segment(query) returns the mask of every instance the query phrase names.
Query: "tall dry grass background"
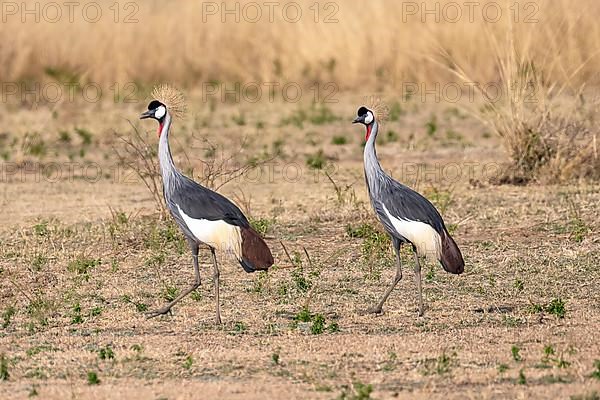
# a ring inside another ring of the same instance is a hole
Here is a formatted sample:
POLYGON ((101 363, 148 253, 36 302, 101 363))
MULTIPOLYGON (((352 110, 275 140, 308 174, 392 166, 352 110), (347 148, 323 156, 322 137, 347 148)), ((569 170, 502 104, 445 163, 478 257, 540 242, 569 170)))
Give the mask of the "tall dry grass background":
MULTIPOLYGON (((462 1, 434 0, 413 2, 421 10, 415 15, 407 15, 406 2, 387 0, 362 1, 348 0, 333 2, 338 9, 333 17, 339 22, 327 23, 323 21, 335 8, 324 9, 325 1, 320 2, 319 22, 314 21, 313 0, 296 0, 304 13, 299 21, 293 24, 282 17, 283 1, 274 10, 274 21, 270 23, 265 7, 261 20, 254 23, 228 15, 224 24, 220 13, 203 17, 204 2, 180 0, 167 2, 149 1, 136 3, 139 9, 133 17, 138 22, 122 23, 133 8, 125 8, 126 2, 120 3, 119 23, 114 22, 114 12, 108 9, 114 2, 99 2, 104 15, 97 23, 86 22, 82 17, 83 2, 75 10, 73 23, 69 22, 65 8, 59 21, 51 24, 42 19, 38 24, 31 15, 23 23, 21 13, 3 16, 4 20, 0 25, 0 77, 3 82, 54 80, 47 71, 60 71, 75 75, 82 80, 107 85, 117 82, 149 83, 166 81, 188 89, 204 82, 292 81, 296 82, 335 81, 340 88, 371 92, 377 90, 393 91, 401 88, 403 82, 442 82, 453 79, 453 75, 429 60, 443 50, 468 70, 470 76, 479 82, 493 82, 501 78, 497 61, 497 52, 490 37, 501 43, 512 20, 518 48, 528 49, 527 57, 544 71, 545 79, 576 86, 583 84, 595 85, 599 83, 600 57, 595 56, 600 49, 599 2, 595 0, 494 1, 503 8, 503 17, 496 23, 482 17, 482 10, 487 1, 474 8, 474 21, 470 23, 467 9, 462 1), (457 22, 420 13, 425 7, 442 11, 447 3, 459 4, 463 14, 457 22), (538 8, 533 18, 539 22, 525 23, 526 18, 534 9, 532 3, 538 8), (515 5, 521 10, 518 17, 509 8, 515 5)), ((44 7, 44 2, 27 1, 20 8, 44 7)), ((230 9, 238 3, 241 10, 248 1, 227 2, 230 9)))
POLYGON ((466 92, 489 85, 502 93, 491 101, 487 91, 475 90, 477 101, 470 102, 474 114, 500 136, 511 158, 517 181, 545 175, 551 182, 580 177, 600 178, 600 160, 597 147, 597 87, 600 83, 600 28, 595 16, 600 15, 600 3, 595 0, 484 1, 472 3, 448 0, 410 1, 376 0, 367 3, 355 0, 275 2, 271 9, 260 1, 207 2, 180 0, 168 2, 81 2, 73 8, 72 18, 63 4, 60 19, 48 2, 11 3, 12 11, 3 2, 0 29, 0 78, 3 92, 8 84, 21 84, 21 90, 33 83, 66 82, 73 84, 96 84, 106 88, 117 87, 120 94, 146 97, 149 88, 161 81, 176 85, 191 93, 202 91, 205 83, 240 84, 274 82, 280 85, 293 82, 305 86, 332 81, 339 90, 362 94, 383 93, 395 101, 409 94, 407 88, 444 93, 444 85, 452 84, 466 92), (102 13, 97 22, 90 22, 99 8, 102 13), (254 22, 257 6, 262 15, 254 22), (88 3, 97 5, 84 12, 88 3))

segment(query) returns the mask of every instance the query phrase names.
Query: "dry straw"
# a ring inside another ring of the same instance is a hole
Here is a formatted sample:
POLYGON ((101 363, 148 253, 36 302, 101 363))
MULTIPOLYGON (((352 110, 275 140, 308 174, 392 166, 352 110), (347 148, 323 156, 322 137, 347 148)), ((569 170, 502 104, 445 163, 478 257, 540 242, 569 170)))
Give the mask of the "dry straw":
POLYGON ((175 118, 181 119, 185 117, 187 110, 187 106, 183 94, 176 88, 167 84, 160 84, 153 89, 151 94, 152 98, 157 100, 166 105, 171 115, 175 118))

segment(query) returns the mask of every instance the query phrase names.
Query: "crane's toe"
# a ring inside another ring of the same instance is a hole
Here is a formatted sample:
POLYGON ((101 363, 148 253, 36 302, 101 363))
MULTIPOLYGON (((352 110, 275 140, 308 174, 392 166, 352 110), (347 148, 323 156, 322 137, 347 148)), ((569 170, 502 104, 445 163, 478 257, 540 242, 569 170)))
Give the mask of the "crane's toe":
POLYGON ((169 308, 166 307, 161 309, 147 312, 145 315, 147 319, 150 319, 158 316, 167 314, 172 315, 170 306, 169 308))
POLYGON ((361 315, 367 315, 372 314, 379 315, 383 314, 383 310, 381 306, 372 306, 374 307, 369 307, 369 308, 361 312, 361 315))

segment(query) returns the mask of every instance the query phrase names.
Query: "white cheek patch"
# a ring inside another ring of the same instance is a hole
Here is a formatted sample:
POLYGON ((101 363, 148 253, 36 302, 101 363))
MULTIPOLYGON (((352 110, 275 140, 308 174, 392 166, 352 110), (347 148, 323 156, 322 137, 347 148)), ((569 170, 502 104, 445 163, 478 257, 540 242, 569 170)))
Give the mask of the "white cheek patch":
POLYGON ((166 108, 163 106, 161 106, 157 108, 155 112, 155 118, 160 119, 164 117, 166 113, 166 108))
POLYGON ((369 111, 366 116, 364 122, 368 125, 372 123, 374 119, 374 118, 373 114, 369 111))

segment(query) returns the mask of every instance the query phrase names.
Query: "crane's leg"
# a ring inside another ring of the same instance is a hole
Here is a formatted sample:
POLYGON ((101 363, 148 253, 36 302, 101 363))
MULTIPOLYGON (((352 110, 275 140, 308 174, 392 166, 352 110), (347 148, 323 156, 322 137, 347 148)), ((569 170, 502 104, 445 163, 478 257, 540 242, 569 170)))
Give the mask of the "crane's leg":
POLYGON ((397 269, 395 277, 393 279, 392 283, 383 296, 377 305, 368 309, 366 313, 381 314, 383 309, 382 308, 387 299, 395 287, 402 278, 401 263, 400 250, 401 242, 396 239, 392 237, 394 247, 396 255, 397 261, 397 269))
POLYGON ((422 294, 421 270, 419 259, 416 248, 413 245, 413 250, 415 261, 415 279, 417 287, 418 292, 419 310, 419 316, 424 316, 424 308, 422 294))
POLYGON ((195 278, 194 283, 190 287, 185 290, 178 296, 164 307, 158 310, 148 312, 146 315, 147 318, 151 318, 169 313, 172 307, 184 297, 199 287, 201 283, 199 271, 198 256, 199 250, 199 246, 195 243, 189 243, 192 249, 195 278))
POLYGON ((220 305, 220 275, 217 262, 216 256, 215 249, 211 247, 211 251, 213 260, 214 268, 214 273, 213 278, 215 290, 216 312, 216 323, 217 325, 221 324, 220 305))

